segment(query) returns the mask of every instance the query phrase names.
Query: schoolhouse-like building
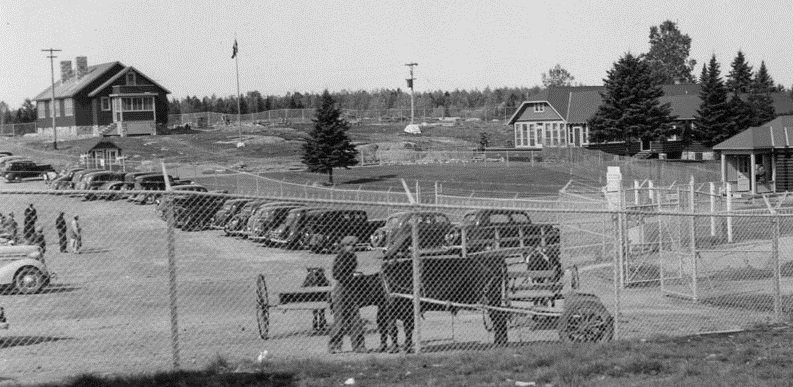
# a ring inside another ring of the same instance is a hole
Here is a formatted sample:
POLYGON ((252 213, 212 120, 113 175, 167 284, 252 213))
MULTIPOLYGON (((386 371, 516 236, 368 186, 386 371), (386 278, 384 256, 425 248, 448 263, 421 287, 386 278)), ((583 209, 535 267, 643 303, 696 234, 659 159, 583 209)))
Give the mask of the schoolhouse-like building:
MULTIPOLYGON (((631 156, 641 153, 646 157, 654 156, 660 158, 702 160, 712 159, 715 152, 697 143, 686 143, 682 141, 685 132, 693 127, 697 111, 702 103, 699 94, 701 89, 699 84, 662 85, 664 95, 658 99, 661 104, 669 103, 674 116, 678 116, 674 124, 677 134, 661 141, 636 142, 628 147, 621 141, 606 143, 593 143, 589 141, 590 129, 587 123, 596 113, 602 101, 601 93, 606 91, 604 86, 550 87, 527 98, 510 118, 507 124, 513 127, 515 148, 529 150, 550 147, 585 147, 622 155, 627 148, 631 156)), ((784 93, 771 93, 777 114, 793 111, 793 101, 784 93)))
POLYGON ((57 136, 71 137, 80 136, 111 136, 154 135, 158 124, 166 125, 168 117, 168 90, 132 66, 126 66, 119 62, 112 62, 88 66, 87 57, 76 57, 76 68, 72 69, 72 61, 61 61, 61 76, 54 86, 54 106, 53 103, 53 88, 49 87, 34 98, 37 106, 37 126, 41 135, 52 135, 52 118, 54 113, 57 136))

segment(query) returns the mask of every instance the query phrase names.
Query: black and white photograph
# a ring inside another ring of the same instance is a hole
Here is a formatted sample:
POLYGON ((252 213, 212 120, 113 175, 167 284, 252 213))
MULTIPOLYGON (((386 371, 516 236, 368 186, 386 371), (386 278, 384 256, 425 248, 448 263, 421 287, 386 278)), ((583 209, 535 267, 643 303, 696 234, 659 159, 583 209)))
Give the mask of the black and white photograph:
POLYGON ((793 3, 784 0, 696 2, 553 1, 229 1, 74 0, 69 2, 0 0, 0 199, 0 386, 717 386, 774 386, 790 384, 793 337, 793 62, 791 47, 793 3))

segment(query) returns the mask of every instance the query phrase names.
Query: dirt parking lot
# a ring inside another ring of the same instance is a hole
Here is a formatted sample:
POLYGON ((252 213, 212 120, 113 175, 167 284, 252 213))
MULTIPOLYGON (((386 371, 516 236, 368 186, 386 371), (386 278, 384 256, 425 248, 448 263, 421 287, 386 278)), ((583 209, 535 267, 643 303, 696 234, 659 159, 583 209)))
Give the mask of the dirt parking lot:
MULTIPOLYGON (((0 193, 0 213, 15 212, 21 225, 23 209, 31 202, 38 208, 39 224, 44 226, 48 246, 46 264, 59 276, 44 292, 34 295, 0 295, 0 306, 5 306, 11 329, 0 332, 0 381, 33 383, 57 380, 84 372, 107 373, 153 372, 172 368, 172 358, 166 226, 152 208, 123 201, 84 201, 76 197, 52 195, 40 180, 15 184, 0 183, 0 190, 30 190, 38 193, 0 193), (53 219, 63 210, 68 218, 79 214, 84 231, 84 249, 81 254, 59 253, 53 219)), ((273 359, 319 359, 326 360, 405 355, 357 354, 327 355, 327 335, 311 335, 311 312, 271 309, 270 340, 259 339, 255 316, 255 280, 258 273, 266 276, 271 302, 275 305, 278 292, 300 287, 308 267, 323 267, 329 272, 333 255, 268 248, 248 241, 224 236, 220 230, 185 232, 175 230, 178 326, 180 365, 185 368, 201 368, 219 356, 228 359, 254 359, 265 349, 273 359)), ((620 294, 622 313, 618 318, 624 337, 648 337, 661 333, 680 334, 737 327, 768 318, 764 313, 742 313, 665 297, 656 288, 624 289, 620 294)), ((486 330, 481 312, 461 312, 454 316, 443 311, 424 314, 422 334, 424 348, 431 352, 470 349, 492 342, 492 334, 486 330)), ((612 312, 616 309, 613 283, 595 274, 597 270, 582 270, 582 289, 597 295, 612 312)), ((531 321, 517 321, 510 333, 510 341, 540 343, 558 339, 555 331, 533 331, 531 321)), ((375 308, 370 306, 362 311, 367 324, 367 346, 375 349, 379 340, 374 326, 375 308)), ((375 273, 380 265, 377 252, 359 252, 360 271, 375 273)))

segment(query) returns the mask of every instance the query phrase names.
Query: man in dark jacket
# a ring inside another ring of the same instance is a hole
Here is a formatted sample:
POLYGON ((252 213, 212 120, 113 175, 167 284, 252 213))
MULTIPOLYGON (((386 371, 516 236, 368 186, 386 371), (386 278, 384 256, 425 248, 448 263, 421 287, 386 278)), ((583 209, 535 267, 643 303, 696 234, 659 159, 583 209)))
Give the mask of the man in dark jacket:
POLYGON ((60 253, 67 253, 68 251, 67 229, 67 225, 64 218, 64 214, 65 213, 61 212, 56 219, 55 223, 58 235, 59 241, 60 253))
POLYGON ((37 220, 37 211, 32 203, 26 208, 24 212, 23 229, 23 233, 24 239, 30 241, 34 235, 35 229, 35 224, 37 220))
POLYGON ((46 243, 42 227, 39 227, 33 234, 29 240, 31 244, 39 247, 42 255, 46 253, 46 243))
POLYGON ((332 274, 337 283, 332 295, 332 307, 335 319, 330 334, 329 353, 337 353, 341 351, 343 337, 348 334, 351 338, 353 351, 362 353, 366 352, 364 335, 354 282, 354 274, 357 268, 357 258, 352 249, 353 245, 357 242, 357 238, 349 236, 342 239, 340 252, 333 261, 332 274))

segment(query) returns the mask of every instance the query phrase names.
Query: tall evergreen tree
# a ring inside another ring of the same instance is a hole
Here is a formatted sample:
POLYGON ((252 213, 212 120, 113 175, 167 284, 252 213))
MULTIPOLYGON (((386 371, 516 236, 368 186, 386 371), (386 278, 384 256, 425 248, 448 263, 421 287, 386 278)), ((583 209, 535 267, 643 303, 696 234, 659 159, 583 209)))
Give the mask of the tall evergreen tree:
POLYGON ((654 74, 659 78, 659 82, 663 84, 680 83, 694 83, 693 71, 696 64, 695 60, 689 58, 691 39, 687 34, 682 34, 677 27, 676 23, 666 19, 660 26, 651 26, 649 38, 650 49, 644 57, 654 74))
POLYGON ((714 54, 708 65, 704 66, 700 80, 701 88, 700 95, 701 103, 695 117, 694 127, 692 131, 692 139, 701 142, 707 146, 711 146, 718 143, 731 136, 734 131, 730 120, 732 116, 728 99, 728 91, 720 75, 720 66, 714 54))
POLYGON ((731 65, 731 70, 729 73, 726 85, 729 91, 736 94, 746 93, 750 91, 752 83, 752 68, 746 61, 743 53, 739 50, 731 65))
POLYGON ((601 93, 603 100, 594 117, 589 120, 590 132, 590 141, 596 142, 615 141, 624 141, 626 146, 626 155, 631 141, 659 139, 671 135, 671 122, 676 118, 671 116, 670 103, 660 104, 659 99, 663 94, 663 90, 646 62, 628 52, 624 57, 620 58, 608 72, 607 77, 604 81, 605 91, 601 93))
POLYGON ((328 174, 328 183, 333 185, 333 168, 348 168, 357 164, 357 150, 351 143, 347 133, 350 127, 349 123, 342 118, 340 109, 336 105, 328 90, 325 90, 320 98, 320 105, 317 109, 313 121, 314 127, 303 145, 303 152, 302 162, 307 166, 309 171, 328 174))
POLYGON ((770 94, 776 90, 773 80, 769 74, 763 60, 760 67, 756 73, 753 80, 749 97, 748 98, 748 103, 752 111, 752 121, 751 126, 759 126, 766 122, 773 120, 776 116, 773 100, 770 94))

